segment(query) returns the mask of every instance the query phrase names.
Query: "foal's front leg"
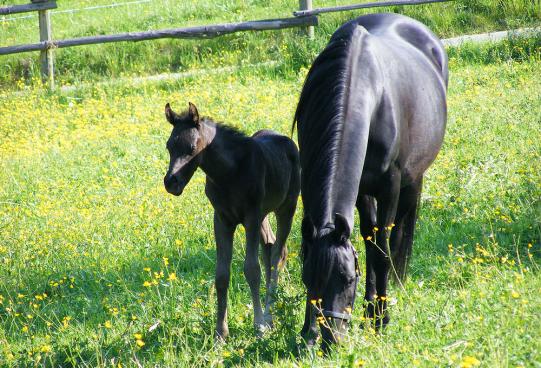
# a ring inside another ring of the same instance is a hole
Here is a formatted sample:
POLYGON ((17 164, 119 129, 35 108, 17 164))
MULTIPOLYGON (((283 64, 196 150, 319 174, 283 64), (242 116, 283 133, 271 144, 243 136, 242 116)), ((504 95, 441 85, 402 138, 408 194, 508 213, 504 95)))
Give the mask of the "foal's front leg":
POLYGON ((260 298, 260 291, 261 273, 258 256, 261 226, 261 217, 258 215, 253 215, 245 222, 246 236, 246 254, 244 264, 244 273, 250 288, 252 298, 254 314, 254 326, 257 333, 262 332, 265 328, 260 298))
POLYGON ((220 218, 219 214, 214 212, 214 229, 216 242, 217 256, 215 280, 217 295, 217 314, 216 339, 225 339, 229 334, 227 319, 227 295, 230 279, 230 269, 232 257, 233 235, 236 226, 228 224, 220 218))

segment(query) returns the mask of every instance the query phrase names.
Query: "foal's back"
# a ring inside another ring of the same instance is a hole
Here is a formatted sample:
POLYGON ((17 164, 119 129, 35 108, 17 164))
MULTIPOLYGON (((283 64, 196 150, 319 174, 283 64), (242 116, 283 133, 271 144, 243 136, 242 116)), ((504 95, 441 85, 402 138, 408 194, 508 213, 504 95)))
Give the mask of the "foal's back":
POLYGON ((283 203, 291 200, 297 197, 300 190, 300 167, 298 150, 294 142, 289 138, 270 130, 260 130, 253 135, 252 138, 262 159, 264 174, 263 178, 264 182, 265 193, 263 207, 269 210, 277 208, 283 203))

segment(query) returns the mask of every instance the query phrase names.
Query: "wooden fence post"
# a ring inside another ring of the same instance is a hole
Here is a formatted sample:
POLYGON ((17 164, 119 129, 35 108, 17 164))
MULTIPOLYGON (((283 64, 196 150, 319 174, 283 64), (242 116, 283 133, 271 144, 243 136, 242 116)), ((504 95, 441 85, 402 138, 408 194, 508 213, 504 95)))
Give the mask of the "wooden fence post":
MULTIPOLYGON (((41 51, 40 52, 41 75, 43 82, 47 81, 49 85, 50 89, 54 89, 54 57, 53 50, 49 48, 46 49, 41 51)), ((47 42, 52 41, 52 30, 50 18, 50 14, 49 10, 38 10, 39 20, 40 38, 40 42, 47 42)), ((48 0, 30 0, 34 3, 44 2, 48 0)))
MULTIPOLYGON (((299 6, 300 10, 312 10, 313 6, 312 5, 312 0, 299 0, 299 6)), ((314 37, 314 26, 309 26, 305 29, 306 31, 306 33, 309 39, 313 39, 314 37)))

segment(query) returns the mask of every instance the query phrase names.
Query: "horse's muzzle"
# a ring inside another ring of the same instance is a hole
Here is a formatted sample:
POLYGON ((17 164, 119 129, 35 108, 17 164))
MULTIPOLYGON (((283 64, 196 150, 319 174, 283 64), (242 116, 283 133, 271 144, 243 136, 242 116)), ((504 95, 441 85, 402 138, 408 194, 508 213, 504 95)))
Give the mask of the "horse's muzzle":
POLYGON ((176 196, 180 196, 182 193, 186 184, 185 182, 181 182, 178 178, 173 175, 166 175, 164 178, 164 185, 167 192, 176 196))

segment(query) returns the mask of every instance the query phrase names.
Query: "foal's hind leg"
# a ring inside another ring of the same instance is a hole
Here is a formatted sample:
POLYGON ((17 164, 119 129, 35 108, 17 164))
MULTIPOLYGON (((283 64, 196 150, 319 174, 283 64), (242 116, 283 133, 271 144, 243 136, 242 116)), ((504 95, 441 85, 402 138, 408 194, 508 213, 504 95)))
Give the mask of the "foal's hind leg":
POLYGON ((214 228, 216 243, 217 256, 215 280, 217 295, 217 312, 216 339, 225 339, 229 334, 227 319, 227 295, 230 278, 230 270, 232 255, 233 237, 235 226, 230 225, 221 219, 219 215, 215 211, 214 218, 214 228))
MULTIPOLYGON (((269 223, 268 216, 266 216, 263 221, 261 225, 261 232, 260 241, 262 252, 262 257, 264 264, 265 269, 266 285, 266 290, 269 291, 271 279, 271 257, 272 247, 276 240, 276 238, 269 223)), ((265 304, 266 306, 268 303, 268 291, 267 293, 265 304)))
POLYGON ((265 329, 264 321, 260 297, 260 291, 261 273, 258 256, 261 226, 262 222, 259 214, 254 214, 246 219, 244 224, 246 232, 246 252, 244 264, 244 273, 250 288, 252 299, 254 314, 254 326, 258 334, 265 329))
POLYGON ((275 212, 277 223, 277 235, 275 243, 270 248, 271 255, 270 260, 270 281, 267 288, 266 303, 264 316, 266 324, 270 326, 273 324, 272 311, 273 305, 276 301, 276 297, 279 272, 284 268, 287 256, 287 250, 286 241, 291 229, 294 214, 296 207, 296 202, 282 208, 281 208, 275 212))

